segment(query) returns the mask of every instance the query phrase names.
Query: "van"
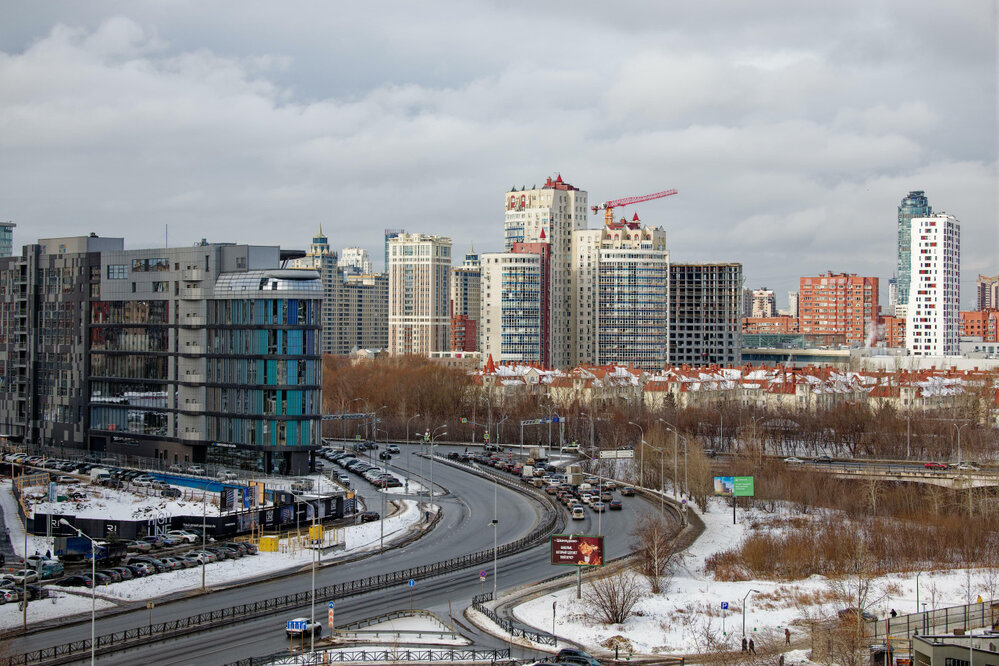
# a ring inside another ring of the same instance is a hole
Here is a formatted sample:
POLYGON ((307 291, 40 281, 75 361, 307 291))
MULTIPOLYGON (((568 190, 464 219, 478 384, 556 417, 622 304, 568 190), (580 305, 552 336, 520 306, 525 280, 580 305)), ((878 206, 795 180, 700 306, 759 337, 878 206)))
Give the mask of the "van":
POLYGON ((90 470, 90 477, 91 483, 99 484, 103 481, 111 480, 110 472, 106 469, 95 468, 90 470))
POLYGON ((574 520, 580 520, 585 519, 585 509, 581 506, 577 505, 572 507, 571 514, 571 518, 574 520))

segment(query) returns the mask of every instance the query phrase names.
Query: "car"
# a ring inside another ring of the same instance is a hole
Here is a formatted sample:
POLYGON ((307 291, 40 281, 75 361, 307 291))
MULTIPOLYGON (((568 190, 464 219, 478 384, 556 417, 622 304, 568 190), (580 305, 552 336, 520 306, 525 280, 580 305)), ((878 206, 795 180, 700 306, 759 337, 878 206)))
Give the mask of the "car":
POLYGON ((165 533, 168 536, 180 539, 187 543, 195 543, 201 539, 198 536, 191 532, 184 530, 171 530, 165 533))
POLYGON ((940 462, 928 462, 924 464, 924 468, 929 470, 938 471, 947 470, 947 465, 940 462))
POLYGON ((210 550, 223 552, 229 559, 238 559, 243 557, 244 553, 237 548, 234 548, 230 546, 222 545, 218 545, 210 548, 210 550))
POLYGON ((204 476, 206 473, 204 467, 197 465, 192 465, 187 468, 187 473, 193 475, 204 476))
POLYGON ((2 588, 0 591, 0 603, 12 603, 20 601, 21 597, 20 591, 10 588, 2 588))
POLYGON ((399 446, 394 444, 391 444, 387 446, 387 451, 392 454, 395 455, 400 454, 400 450, 399 446))
POLYGON ((635 489, 630 486, 623 486, 620 491, 622 496, 635 496, 635 489))
POLYGON ((381 460, 387 461, 392 459, 392 454, 387 450, 379 452, 378 457, 381 460))
MULTIPOLYGON (((855 607, 849 607, 838 611, 838 615, 841 620, 850 620, 855 621, 859 610, 855 607)), ((877 616, 866 610, 862 610, 859 614, 863 621, 868 622, 877 622, 877 616)))
POLYGON ((175 558, 180 561, 184 568, 193 568, 201 565, 201 562, 195 557, 188 555, 183 555, 175 558))
POLYGON ((47 598, 49 597, 49 590, 39 585, 28 585, 24 588, 27 592, 28 600, 30 601, 47 598))
POLYGON ((98 571, 91 575, 96 579, 97 585, 104 586, 110 585, 114 581, 109 575, 102 572, 103 571, 98 571))
POLYGON ((980 467, 975 463, 966 461, 958 462, 954 467, 959 470, 974 471, 979 471, 980 467))
POLYGON ((317 636, 322 634, 322 624, 319 622, 311 622, 309 618, 299 617, 286 622, 286 636, 289 638, 301 637, 307 635, 312 635, 317 636))
POLYGON ((557 653, 555 657, 555 662, 559 663, 576 665, 581 666, 601 666, 601 662, 582 650, 569 648, 564 648, 557 653))
POLYGON ((168 467, 168 471, 174 473, 182 473, 185 471, 182 466, 177 464, 173 464, 168 467))
POLYGON ((245 543, 235 542, 223 542, 221 546, 239 551, 241 555, 245 555, 249 553, 248 549, 245 543))
POLYGON ((585 519, 585 510, 583 506, 578 504, 571 507, 571 518, 574 520, 580 520, 585 519))
POLYGON ((813 462, 823 464, 830 464, 834 462, 831 456, 826 455, 822 455, 817 457, 813 459, 813 462))
POLYGON ((622 510, 623 506, 622 501, 615 499, 609 502, 608 506, 609 510, 622 510))
POLYGON ((380 513, 373 511, 366 511, 360 514, 360 521, 361 523, 378 521, 380 518, 380 513))
POLYGON ((170 570, 170 567, 161 560, 157 558, 149 556, 133 558, 130 562, 130 564, 135 563, 144 563, 154 568, 155 573, 159 573, 165 571, 170 570))
POLYGON ((803 464, 806 462, 802 459, 797 457, 791 456, 793 457, 788 457, 783 460, 784 463, 791 464, 803 464))
POLYGON ((123 578, 122 577, 121 573, 112 569, 106 569, 102 570, 98 570, 95 574, 100 574, 105 576, 109 578, 111 583, 121 582, 123 578))
POLYGON ((149 552, 153 547, 152 543, 146 541, 136 540, 130 540, 126 542, 126 547, 128 552, 149 552))
POLYGON ((49 580, 62 577, 65 573, 64 567, 60 562, 53 560, 47 560, 37 564, 34 568, 39 574, 42 580, 49 580))
POLYGON ((171 487, 162 488, 159 492, 159 496, 166 498, 180 498, 182 494, 181 490, 171 487))
POLYGON ((64 476, 59 476, 55 479, 55 483, 65 485, 72 485, 79 484, 80 480, 75 477, 62 475, 64 476))
POLYGON ((183 540, 176 537, 170 536, 166 534, 161 534, 159 539, 163 540, 165 547, 174 547, 182 544, 183 540))
POLYGON ((216 475, 216 479, 220 481, 234 481, 238 479, 238 476, 234 473, 226 471, 221 471, 216 475))
POLYGON ((112 571, 118 574, 121 580, 125 581, 134 579, 136 576, 134 572, 126 566, 119 567, 112 567, 106 571, 112 571))
POLYGON ((36 571, 29 569, 20 569, 4 575, 4 578, 11 580, 17 583, 33 583, 38 581, 39 577, 36 571))
POLYGON ((188 554, 188 556, 194 558, 200 564, 206 564, 215 562, 219 559, 216 554, 206 551, 195 551, 188 554))
POLYGON ((167 567, 168 565, 170 571, 176 571, 185 568, 183 563, 178 559, 174 557, 165 557, 160 559, 167 567))
POLYGON ((704 449, 704 455, 710 458, 714 458, 718 455, 716 450, 711 448, 706 448, 708 449, 704 449))
POLYGON ((600 513, 604 512, 606 508, 606 504, 601 501, 595 501, 591 503, 591 507, 595 512, 600 513))
POLYGON ((125 566, 137 577, 143 577, 155 574, 157 573, 156 567, 147 562, 132 562, 125 566))

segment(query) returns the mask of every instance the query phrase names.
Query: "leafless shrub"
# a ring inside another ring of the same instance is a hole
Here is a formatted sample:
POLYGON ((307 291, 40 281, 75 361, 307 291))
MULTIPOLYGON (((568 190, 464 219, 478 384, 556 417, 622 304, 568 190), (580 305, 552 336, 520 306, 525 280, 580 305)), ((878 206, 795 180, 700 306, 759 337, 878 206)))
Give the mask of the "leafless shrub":
POLYGON ((680 555, 676 538, 677 534, 675 528, 660 514, 646 511, 639 515, 632 533, 636 540, 634 546, 637 557, 635 570, 647 580, 654 595, 669 591, 676 565, 680 555))
POLYGON ((635 607, 642 598, 642 586, 635 576, 626 571, 621 573, 601 576, 596 578, 589 583, 586 598, 586 603, 598 620, 604 624, 617 624, 624 623, 634 612, 635 607))

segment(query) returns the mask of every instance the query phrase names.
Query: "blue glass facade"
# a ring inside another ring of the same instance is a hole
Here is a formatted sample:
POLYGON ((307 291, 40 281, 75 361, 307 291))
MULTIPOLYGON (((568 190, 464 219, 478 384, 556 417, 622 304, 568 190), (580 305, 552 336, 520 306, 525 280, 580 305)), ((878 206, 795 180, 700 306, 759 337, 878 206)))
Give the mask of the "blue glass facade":
POLYGON ((909 292, 911 277, 911 252, 910 248, 911 238, 911 222, 913 218, 932 216, 932 209, 923 191, 910 191, 908 195, 903 198, 898 209, 898 230, 897 295, 896 305, 906 305, 909 301, 909 292))

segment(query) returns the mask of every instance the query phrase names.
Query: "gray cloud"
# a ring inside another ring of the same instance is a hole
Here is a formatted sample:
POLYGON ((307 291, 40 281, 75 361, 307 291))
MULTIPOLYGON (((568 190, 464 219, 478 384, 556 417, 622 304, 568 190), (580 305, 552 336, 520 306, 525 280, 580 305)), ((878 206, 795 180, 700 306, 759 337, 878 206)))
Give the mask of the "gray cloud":
POLYGON ((0 31, 0 218, 17 221, 16 243, 62 234, 124 235, 131 248, 161 244, 168 223, 172 245, 207 238, 304 247, 320 222, 337 246, 364 245, 380 258, 381 228, 394 227, 451 235, 458 255, 473 241, 481 252, 502 246, 502 193, 512 185, 531 185, 558 171, 598 201, 676 186, 681 195, 637 207, 642 220, 666 227, 674 260, 738 260, 744 262, 748 285, 793 289, 798 277, 830 269, 889 277, 895 265, 895 206, 908 189, 925 189, 934 206, 962 219, 965 306, 970 302, 974 273, 997 271, 995 22, 991 3, 838 3, 819 7, 772 0, 758 3, 716 2, 543 5, 514 3, 401 3, 343 6, 319 2, 273 3, 114 2, 18 4, 0 31))

